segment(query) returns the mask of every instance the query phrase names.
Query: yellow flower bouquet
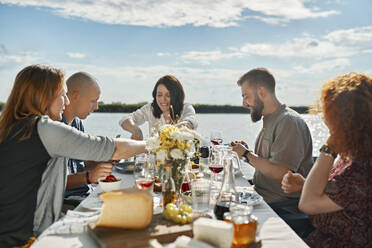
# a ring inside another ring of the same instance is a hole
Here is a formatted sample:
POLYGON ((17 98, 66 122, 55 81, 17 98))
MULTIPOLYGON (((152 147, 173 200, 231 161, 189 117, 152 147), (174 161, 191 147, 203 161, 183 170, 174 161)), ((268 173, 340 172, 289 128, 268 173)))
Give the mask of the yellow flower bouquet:
POLYGON ((189 162, 190 158, 194 155, 195 151, 195 141, 200 138, 199 134, 193 130, 189 129, 186 127, 181 127, 177 125, 164 125, 159 128, 159 132, 155 134, 147 140, 146 145, 147 150, 155 155, 156 164, 158 169, 162 172, 163 168, 165 164, 170 164, 172 168, 172 176, 175 183, 176 189, 178 193, 180 189, 183 181, 185 171, 185 167, 189 162))

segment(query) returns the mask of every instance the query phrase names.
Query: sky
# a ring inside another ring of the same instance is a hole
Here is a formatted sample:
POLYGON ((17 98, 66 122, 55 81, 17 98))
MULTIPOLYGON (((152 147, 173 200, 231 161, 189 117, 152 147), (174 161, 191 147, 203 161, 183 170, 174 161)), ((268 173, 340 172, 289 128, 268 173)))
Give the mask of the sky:
POLYGON ((133 103, 152 101, 151 92, 157 80, 168 73, 175 76, 182 82, 186 95, 186 102, 204 104, 222 104, 241 105, 242 99, 240 89, 236 83, 241 75, 253 68, 264 67, 273 73, 276 80, 276 92, 280 101, 291 106, 309 105, 314 104, 319 95, 321 84, 339 75, 354 71, 372 76, 372 0, 179 0, 175 1, 155 0, 0 0, 0 101, 5 102, 11 90, 17 73, 28 64, 46 64, 63 70, 67 77, 78 71, 88 72, 98 80, 102 92, 100 100, 106 103, 114 102, 133 103))

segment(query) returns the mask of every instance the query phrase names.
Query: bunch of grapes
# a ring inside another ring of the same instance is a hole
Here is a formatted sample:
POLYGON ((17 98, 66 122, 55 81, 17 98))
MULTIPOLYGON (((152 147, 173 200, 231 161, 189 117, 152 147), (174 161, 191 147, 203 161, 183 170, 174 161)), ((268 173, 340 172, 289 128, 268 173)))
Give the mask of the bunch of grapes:
POLYGON ((168 203, 165 208, 163 212, 163 216, 168 220, 178 224, 184 224, 191 223, 192 221, 192 208, 186 204, 183 204, 178 207, 174 204, 172 203, 168 203))

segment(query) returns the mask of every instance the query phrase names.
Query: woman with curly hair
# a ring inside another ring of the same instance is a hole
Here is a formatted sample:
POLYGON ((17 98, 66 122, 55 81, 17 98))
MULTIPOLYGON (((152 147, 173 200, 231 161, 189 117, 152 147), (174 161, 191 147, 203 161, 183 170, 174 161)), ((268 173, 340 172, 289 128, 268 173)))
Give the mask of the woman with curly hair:
POLYGON ((372 78, 361 74, 351 73, 331 80, 323 85, 320 101, 320 106, 325 124, 329 127, 330 135, 326 143, 320 150, 320 154, 305 182, 300 200, 299 207, 302 211, 310 215, 312 223, 316 228, 306 239, 310 247, 372 247, 372 185, 372 130, 371 126, 372 120, 372 78), (339 156, 338 160, 334 163, 337 156, 339 156))
POLYGON ((143 140, 142 130, 138 127, 148 121, 149 127, 149 135, 153 129, 157 130, 158 127, 165 124, 174 124, 179 122, 183 122, 188 127, 192 129, 197 129, 197 121, 194 109, 192 105, 184 102, 185 95, 182 84, 180 82, 175 76, 169 75, 165 75, 159 79, 155 85, 152 93, 153 99, 152 103, 147 104, 119 121, 120 126, 125 130, 131 133, 131 139, 143 140))

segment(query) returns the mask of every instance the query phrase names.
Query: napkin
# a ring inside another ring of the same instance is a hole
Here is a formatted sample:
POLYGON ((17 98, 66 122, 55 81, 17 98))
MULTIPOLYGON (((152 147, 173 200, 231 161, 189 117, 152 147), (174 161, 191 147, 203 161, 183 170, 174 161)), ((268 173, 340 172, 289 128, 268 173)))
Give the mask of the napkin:
POLYGON ((98 221, 100 215, 100 211, 88 212, 82 212, 78 211, 68 210, 65 216, 59 221, 54 223, 37 238, 40 239, 45 236, 49 235, 58 234, 75 234, 82 233, 87 231, 87 223, 98 221))

